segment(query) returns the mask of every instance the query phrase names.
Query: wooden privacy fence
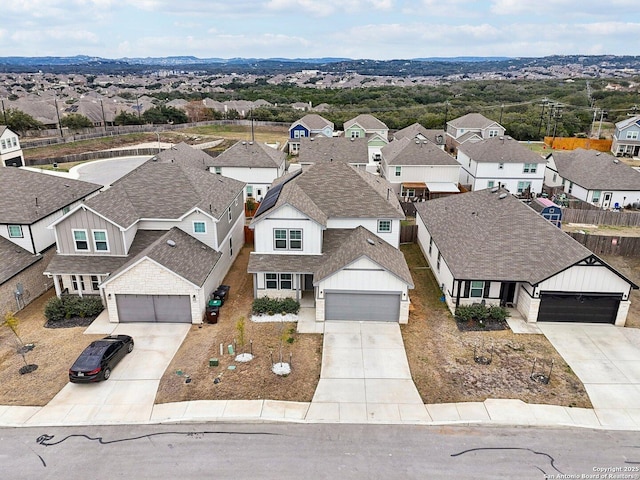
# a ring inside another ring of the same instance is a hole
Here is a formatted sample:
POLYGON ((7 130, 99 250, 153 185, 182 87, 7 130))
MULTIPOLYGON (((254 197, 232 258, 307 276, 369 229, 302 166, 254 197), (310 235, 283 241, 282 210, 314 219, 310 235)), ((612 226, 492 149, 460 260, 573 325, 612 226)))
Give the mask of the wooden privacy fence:
POLYGON ((553 149, 560 150, 573 150, 579 148, 587 149, 605 152, 609 152, 611 150, 612 140, 569 137, 544 137, 544 143, 553 149))
POLYGON ((598 255, 640 256, 640 237, 605 236, 572 232, 569 235, 588 249, 598 255))
POLYGON ((27 166, 49 165, 55 163, 59 164, 103 159, 120 157, 141 156, 154 155, 158 153, 158 148, 136 148, 134 149, 90 152, 79 154, 73 154, 57 157, 53 157, 42 159, 26 159, 27 166))
POLYGON ((564 208, 562 214, 562 220, 566 223, 577 223, 599 225, 623 226, 634 227, 640 226, 640 212, 620 212, 601 210, 574 209, 564 208))
POLYGON ((400 232, 400 243, 414 243, 417 241, 418 225, 401 225, 400 232))

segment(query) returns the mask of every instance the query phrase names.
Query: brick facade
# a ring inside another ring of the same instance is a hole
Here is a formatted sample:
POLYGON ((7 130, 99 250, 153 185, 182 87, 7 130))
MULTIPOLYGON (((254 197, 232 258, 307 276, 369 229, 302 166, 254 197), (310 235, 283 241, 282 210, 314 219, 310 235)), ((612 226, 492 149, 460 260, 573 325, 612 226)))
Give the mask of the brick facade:
MULTIPOLYGON (((19 309, 16 300, 15 293, 18 282, 22 284, 24 288, 23 300, 25 305, 33 301, 53 286, 53 280, 46 277, 43 273, 55 253, 55 246, 53 246, 43 252, 41 259, 29 267, 7 281, 0 286, 0 314, 4 315, 5 312, 14 312, 19 309)), ((24 306, 21 303, 20 307, 24 306)))

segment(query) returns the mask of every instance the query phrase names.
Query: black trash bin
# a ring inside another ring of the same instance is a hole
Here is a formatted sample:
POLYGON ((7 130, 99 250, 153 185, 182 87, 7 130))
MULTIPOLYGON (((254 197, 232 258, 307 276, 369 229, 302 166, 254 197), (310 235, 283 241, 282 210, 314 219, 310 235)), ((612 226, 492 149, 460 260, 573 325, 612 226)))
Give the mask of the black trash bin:
POLYGON ((209 307, 209 305, 206 309, 205 320, 206 323, 211 324, 215 324, 217 323, 219 318, 220 310, 218 306, 213 306, 209 307))
POLYGON ((213 292, 212 297, 212 299, 220 300, 223 305, 225 301, 226 301, 230 287, 231 286, 225 285, 221 285, 213 292))

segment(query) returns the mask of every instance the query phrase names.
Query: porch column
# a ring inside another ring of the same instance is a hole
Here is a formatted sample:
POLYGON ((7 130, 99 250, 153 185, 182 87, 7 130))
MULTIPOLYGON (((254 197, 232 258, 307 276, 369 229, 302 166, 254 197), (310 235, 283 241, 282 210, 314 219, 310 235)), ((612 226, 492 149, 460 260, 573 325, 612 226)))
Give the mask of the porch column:
POLYGON ((59 299, 61 296, 61 291, 59 283, 60 277, 59 275, 55 274, 53 276, 53 281, 56 294, 56 295, 59 299))
POLYGON ((301 292, 301 274, 297 274, 297 280, 296 297, 296 301, 300 302, 301 292))
POLYGON ((76 275, 74 275, 76 282, 77 287, 78 285, 78 293, 80 298, 83 298, 82 285, 82 284, 80 281, 80 276, 76 275))

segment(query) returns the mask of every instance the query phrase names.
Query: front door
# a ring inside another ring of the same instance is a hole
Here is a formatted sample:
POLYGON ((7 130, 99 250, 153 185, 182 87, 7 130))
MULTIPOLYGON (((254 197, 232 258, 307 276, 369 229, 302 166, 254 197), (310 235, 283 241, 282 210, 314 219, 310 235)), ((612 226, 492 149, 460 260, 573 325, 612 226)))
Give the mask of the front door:
POLYGON ((501 284, 500 297, 500 302, 502 306, 509 304, 513 304, 515 295, 516 286, 516 282, 504 282, 501 284))
POLYGON ((612 196, 612 192, 604 192, 603 195, 603 208, 605 209, 610 208, 612 196))
POLYGON ((304 277, 304 290, 307 291, 312 291, 314 290, 313 283, 313 275, 311 274, 305 274, 304 277))

